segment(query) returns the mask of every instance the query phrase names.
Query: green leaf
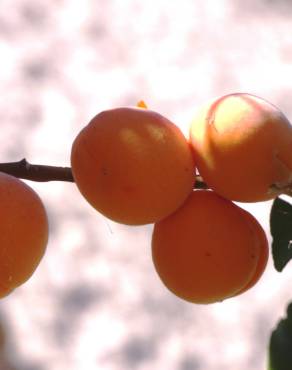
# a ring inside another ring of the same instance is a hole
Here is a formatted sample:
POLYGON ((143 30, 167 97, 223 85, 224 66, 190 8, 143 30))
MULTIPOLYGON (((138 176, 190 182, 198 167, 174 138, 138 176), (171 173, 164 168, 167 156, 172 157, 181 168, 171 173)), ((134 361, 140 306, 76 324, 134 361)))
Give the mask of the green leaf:
POLYGON ((289 261, 292 259, 292 205, 280 198, 276 198, 273 203, 271 210, 270 217, 270 226, 271 234, 273 239, 272 244, 272 253, 273 257, 274 265, 277 271, 281 272, 289 261))
POLYGON ((269 345, 269 370, 292 370, 292 301, 287 308, 287 318, 280 320, 275 330, 272 332, 269 345))

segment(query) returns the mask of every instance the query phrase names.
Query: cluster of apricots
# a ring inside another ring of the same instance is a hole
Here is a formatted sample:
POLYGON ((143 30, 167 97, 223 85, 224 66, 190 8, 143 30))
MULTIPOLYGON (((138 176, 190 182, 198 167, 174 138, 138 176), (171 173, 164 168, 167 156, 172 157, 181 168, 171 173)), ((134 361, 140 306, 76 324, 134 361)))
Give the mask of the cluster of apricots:
MULTIPOLYGON (((261 98, 246 93, 234 93, 215 99, 198 110, 190 125, 190 136, 186 137, 176 125, 160 114, 148 109, 142 102, 136 107, 123 107, 104 111, 98 114, 82 129, 73 142, 71 153, 71 164, 74 180, 81 194, 99 212, 113 221, 129 225, 154 224, 152 239, 152 257, 155 268, 164 285, 177 296, 190 302, 201 304, 213 303, 241 294, 255 285, 262 275, 267 264, 269 252, 267 237, 257 219, 233 202, 259 202, 274 198, 292 188, 292 126, 285 116, 274 106, 261 98), (207 184, 206 189, 196 189, 197 175, 207 184)), ((0 280, 0 297, 4 297, 28 279, 34 272, 45 252, 48 239, 48 219, 42 202, 34 191, 22 181, 9 175, 0 173, 0 253, 1 257, 0 280)))
POLYGON ((107 217, 117 222, 129 225, 140 225, 154 223, 152 239, 152 256, 155 268, 164 285, 180 298, 194 303, 205 304, 216 302, 239 295, 254 286, 262 275, 267 264, 269 254, 267 237, 261 225, 252 215, 233 202, 259 202, 275 198, 292 187, 292 126, 285 116, 275 106, 256 96, 244 93, 234 93, 213 100, 198 110, 190 125, 190 138, 183 135, 179 128, 165 117, 141 104, 136 107, 124 107, 104 111, 95 116, 78 135, 72 145, 71 162, 73 177, 81 193, 94 208, 107 217), (194 185, 198 174, 207 185, 207 189, 197 189, 194 185))

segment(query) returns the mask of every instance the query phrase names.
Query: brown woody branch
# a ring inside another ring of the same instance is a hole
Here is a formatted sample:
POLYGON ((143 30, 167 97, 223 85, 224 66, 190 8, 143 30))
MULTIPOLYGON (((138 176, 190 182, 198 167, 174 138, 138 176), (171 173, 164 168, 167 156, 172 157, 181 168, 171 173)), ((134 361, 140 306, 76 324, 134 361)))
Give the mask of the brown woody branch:
MULTIPOLYGON (((18 178, 29 180, 37 182, 61 181, 66 182, 74 182, 72 171, 70 167, 62 167, 42 165, 34 164, 30 164, 25 158, 17 162, 0 163, 0 171, 11 175, 18 178)), ((201 176, 197 175, 194 185, 194 189, 208 189, 208 185, 204 182, 201 176)), ((281 193, 292 197, 292 186, 288 186, 285 188, 280 189, 276 188, 276 190, 281 190, 281 193)))
POLYGON ((30 164, 25 158, 17 162, 4 163, 0 163, 0 171, 11 175, 18 178, 39 182, 58 181, 74 182, 72 172, 70 167, 59 167, 43 165, 34 164, 30 164))
MULTIPOLYGON (((61 167, 42 165, 34 164, 30 164, 25 158, 17 162, 0 163, 0 171, 11 175, 18 178, 39 182, 59 181, 68 182, 74 182, 72 171, 70 167, 61 167)), ((196 176, 196 180, 193 188, 202 189, 206 189, 208 188, 200 176, 196 176)))

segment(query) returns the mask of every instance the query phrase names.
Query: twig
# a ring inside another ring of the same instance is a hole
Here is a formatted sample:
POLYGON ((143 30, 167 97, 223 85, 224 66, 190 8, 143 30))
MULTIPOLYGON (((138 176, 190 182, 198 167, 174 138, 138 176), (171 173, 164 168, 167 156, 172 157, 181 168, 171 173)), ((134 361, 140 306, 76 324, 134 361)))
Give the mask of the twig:
POLYGON ((62 167, 48 166, 46 165, 30 164, 25 158, 17 162, 4 163, 0 163, 0 171, 11 175, 18 178, 39 182, 57 181, 74 182, 72 172, 70 167, 62 167))
MULTIPOLYGON (((74 182, 72 171, 70 167, 61 167, 44 165, 34 164, 30 164, 25 158, 17 162, 0 163, 0 171, 11 175, 18 178, 39 182, 59 181, 68 182, 74 182)), ((200 176, 196 176, 196 180, 193 188, 200 189, 208 189, 207 185, 200 176)))

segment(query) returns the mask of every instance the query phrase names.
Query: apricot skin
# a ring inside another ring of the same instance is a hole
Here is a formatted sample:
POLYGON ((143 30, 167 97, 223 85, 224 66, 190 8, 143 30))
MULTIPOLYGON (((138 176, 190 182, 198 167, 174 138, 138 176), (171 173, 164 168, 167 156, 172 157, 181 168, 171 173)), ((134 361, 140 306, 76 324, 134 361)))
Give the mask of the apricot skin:
POLYGON ((192 121, 190 132, 190 137, 198 170, 203 178, 212 189, 224 197, 232 200, 244 202, 254 202, 272 199, 289 189, 292 183, 292 126, 288 120, 278 108, 264 100, 254 95, 243 93, 236 93, 224 96, 206 104, 203 108, 198 111, 192 121))
POLYGON ((72 146, 71 161, 73 175, 77 186, 85 198, 94 208, 107 217, 117 222, 132 225, 138 225, 156 222, 174 212, 185 200, 192 190, 195 177, 195 172, 192 152, 189 143, 177 126, 161 115, 148 109, 124 107, 105 111, 95 116, 76 138, 72 146))
POLYGON ((155 268, 164 285, 177 296, 192 303, 205 304, 221 301, 235 295, 248 285, 255 275, 260 255, 260 250, 255 228, 251 227, 242 213, 241 209, 230 201, 221 197, 212 191, 204 190, 194 190, 182 207, 173 214, 161 221, 155 224, 152 239, 152 256, 155 268))
POLYGON ((3 297, 12 292, 14 289, 28 280, 36 269, 40 262, 45 252, 48 240, 48 221, 45 209, 41 200, 35 191, 22 181, 14 177, 0 172, 0 271, 0 297, 3 297))
POLYGON ((269 254, 269 246, 266 234, 262 227, 254 216, 245 210, 241 209, 242 213, 246 220, 254 231, 254 235, 256 236, 259 247, 259 256, 255 272, 250 280, 247 285, 242 288, 236 295, 242 294, 253 287, 259 281, 263 274, 266 268, 268 262, 269 254))

